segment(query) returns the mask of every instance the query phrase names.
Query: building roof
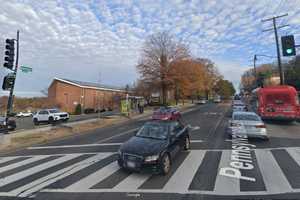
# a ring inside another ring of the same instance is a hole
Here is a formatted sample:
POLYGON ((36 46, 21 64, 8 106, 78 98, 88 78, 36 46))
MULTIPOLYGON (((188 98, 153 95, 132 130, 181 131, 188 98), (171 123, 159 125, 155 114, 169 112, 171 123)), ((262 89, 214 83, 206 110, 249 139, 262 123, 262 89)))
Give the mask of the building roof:
POLYGON ((73 80, 69 79, 57 78, 55 76, 54 81, 56 80, 59 81, 76 86, 83 88, 95 89, 100 90, 114 91, 119 92, 125 92, 125 89, 123 88, 112 86, 101 84, 88 82, 73 80))

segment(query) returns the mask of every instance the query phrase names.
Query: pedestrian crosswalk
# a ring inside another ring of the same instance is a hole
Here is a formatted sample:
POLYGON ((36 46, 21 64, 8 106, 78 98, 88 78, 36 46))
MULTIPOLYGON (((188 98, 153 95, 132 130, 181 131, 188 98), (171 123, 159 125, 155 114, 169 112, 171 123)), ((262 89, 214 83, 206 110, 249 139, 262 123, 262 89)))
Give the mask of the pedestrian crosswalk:
MULTIPOLYGON (((229 166, 231 150, 192 150, 188 152, 183 152, 179 155, 177 160, 174 160, 170 174, 164 176, 147 173, 134 173, 126 172, 120 169, 116 161, 117 157, 115 152, 95 153, 59 154, 55 155, 43 155, 0 157, 0 196, 13 196, 28 197, 33 196, 38 192, 63 192, 67 193, 86 192, 139 192, 151 193, 155 192, 162 193, 201 194, 230 195, 269 194, 274 194, 292 192, 300 192, 300 147, 295 148, 275 149, 257 149, 252 152, 255 159, 253 162, 256 168, 252 173, 258 181, 250 183, 240 179, 219 175, 220 168, 229 166)), ((245 171, 241 170, 242 175, 246 175, 245 171)))

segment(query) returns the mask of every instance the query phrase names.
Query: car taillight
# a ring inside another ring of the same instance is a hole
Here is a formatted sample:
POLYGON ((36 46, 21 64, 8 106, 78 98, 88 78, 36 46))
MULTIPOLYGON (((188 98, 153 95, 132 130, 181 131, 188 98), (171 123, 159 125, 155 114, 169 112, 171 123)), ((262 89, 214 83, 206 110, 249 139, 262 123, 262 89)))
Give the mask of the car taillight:
POLYGON ((263 124, 261 125, 257 125, 254 127, 259 128, 265 128, 267 127, 263 124))

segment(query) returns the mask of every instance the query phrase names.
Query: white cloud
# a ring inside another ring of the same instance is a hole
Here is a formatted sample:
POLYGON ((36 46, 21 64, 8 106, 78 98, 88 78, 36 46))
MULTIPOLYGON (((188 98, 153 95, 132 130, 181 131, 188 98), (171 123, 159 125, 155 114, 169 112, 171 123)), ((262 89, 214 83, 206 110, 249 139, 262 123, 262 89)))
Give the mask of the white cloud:
MULTIPOLYGON (((14 37, 17 29, 21 30, 20 49, 21 47, 20 64, 33 67, 33 74, 26 74, 19 73, 17 81, 17 91, 38 91, 47 87, 53 77, 57 76, 89 81, 98 81, 97 75, 100 70, 103 75, 103 82, 107 84, 123 85, 129 82, 133 82, 137 77, 135 68, 144 39, 151 33, 168 30, 180 40, 190 45, 192 53, 197 57, 220 58, 220 67, 228 66, 221 71, 228 75, 231 70, 237 70, 238 65, 245 65, 254 52, 270 54, 274 54, 274 37, 272 32, 262 33, 263 28, 271 27, 271 23, 261 23, 261 18, 275 15, 278 11, 278 7, 281 0, 194 0, 190 1, 180 0, 162 0, 158 1, 150 0, 132 1, 114 0, 88 1, 84 0, 72 1, 64 1, 46 0, 42 1, 28 0, 0 0, 0 41, 9 38, 14 37), (240 60, 232 64, 232 60, 240 60), (231 64, 236 67, 232 69, 231 64), (239 49, 233 52, 232 49, 239 49)), ((300 16, 299 9, 300 1, 285 1, 279 8, 282 13, 289 12, 289 17, 279 20, 279 24, 289 23, 292 27, 279 33, 289 32, 294 33, 300 28, 299 20, 300 16)), ((235 73, 234 78, 235 84, 239 79, 239 73, 235 73)), ((4 49, 4 43, 0 42, 0 48, 4 49)), ((7 73, 0 69, 2 76, 7 73)), ((0 51, 0 59, 3 55, 3 51, 0 51)), ((300 40, 300 35, 295 38, 300 40)), ((241 66, 240 70, 245 70, 241 66)))

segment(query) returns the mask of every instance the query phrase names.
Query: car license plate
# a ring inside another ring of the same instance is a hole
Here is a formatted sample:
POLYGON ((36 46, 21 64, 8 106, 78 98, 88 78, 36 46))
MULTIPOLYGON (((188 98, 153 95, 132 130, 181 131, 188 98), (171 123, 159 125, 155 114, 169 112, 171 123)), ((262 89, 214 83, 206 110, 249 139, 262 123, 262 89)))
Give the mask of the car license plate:
POLYGON ((135 166, 136 166, 134 162, 128 161, 127 162, 127 167, 131 168, 135 168, 135 166))

